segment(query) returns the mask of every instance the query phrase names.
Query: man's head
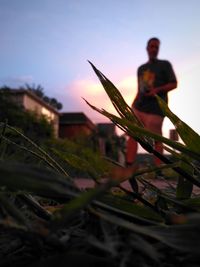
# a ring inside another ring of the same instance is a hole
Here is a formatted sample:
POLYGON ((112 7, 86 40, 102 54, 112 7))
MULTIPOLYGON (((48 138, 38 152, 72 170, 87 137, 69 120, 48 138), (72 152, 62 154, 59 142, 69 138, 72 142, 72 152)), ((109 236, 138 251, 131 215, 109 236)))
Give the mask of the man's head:
POLYGON ((156 59, 159 51, 160 41, 158 38, 154 37, 150 39, 149 39, 147 43, 147 50, 148 56, 150 61, 152 61, 156 59))

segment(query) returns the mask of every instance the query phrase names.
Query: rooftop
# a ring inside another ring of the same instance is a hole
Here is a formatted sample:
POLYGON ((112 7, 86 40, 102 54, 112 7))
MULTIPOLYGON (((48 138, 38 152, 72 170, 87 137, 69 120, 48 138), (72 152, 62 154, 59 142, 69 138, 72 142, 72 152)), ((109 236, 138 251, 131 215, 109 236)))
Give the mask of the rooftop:
POLYGON ((26 95, 25 94, 32 98, 33 99, 38 102, 42 105, 45 106, 45 107, 58 115, 59 115, 59 112, 53 107, 42 99, 29 90, 21 89, 9 89, 9 92, 16 95, 21 95, 19 94, 24 95, 22 94, 26 95))
POLYGON ((64 113, 60 113, 60 123, 61 125, 82 124, 87 124, 89 127, 94 128, 96 127, 94 123, 82 112, 62 112, 64 113))

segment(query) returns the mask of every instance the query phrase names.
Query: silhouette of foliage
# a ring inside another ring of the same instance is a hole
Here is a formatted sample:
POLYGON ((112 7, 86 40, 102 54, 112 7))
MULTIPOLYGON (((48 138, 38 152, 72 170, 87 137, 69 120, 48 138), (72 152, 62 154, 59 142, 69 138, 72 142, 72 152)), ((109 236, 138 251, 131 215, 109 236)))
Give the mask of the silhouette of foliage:
POLYGON ((39 97, 47 103, 53 107, 57 110, 61 110, 62 108, 62 103, 60 103, 57 99, 53 98, 51 98, 45 95, 43 87, 41 85, 37 85, 37 87, 34 83, 33 85, 26 84, 25 87, 21 87, 22 89, 29 90, 39 97))
POLYGON ((31 112, 26 110, 22 107, 11 101, 9 92, 9 88, 5 87, 4 87, 0 89, 0 121, 6 121, 13 126, 18 128, 22 130, 23 133, 33 140, 38 141, 49 137, 49 138, 53 136, 53 129, 50 123, 48 122, 44 116, 42 116, 38 117, 34 112, 31 112))

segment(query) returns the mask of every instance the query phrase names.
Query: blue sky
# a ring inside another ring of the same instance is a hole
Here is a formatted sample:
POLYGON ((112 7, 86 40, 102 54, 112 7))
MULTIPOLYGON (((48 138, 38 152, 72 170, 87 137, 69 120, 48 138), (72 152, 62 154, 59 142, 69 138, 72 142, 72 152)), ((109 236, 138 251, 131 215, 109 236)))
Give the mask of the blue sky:
MULTIPOLYGON (((131 104, 136 92, 136 75, 137 67, 148 60, 145 48, 147 40, 154 35, 161 39, 160 58, 169 60, 173 65, 178 81, 178 88, 169 94, 169 106, 179 117, 200 133, 200 124, 197 114, 199 114, 200 85, 199 81, 200 73, 200 0, 185 1, 179 0, 162 1, 158 0, 99 0, 0 0, 0 78, 0 86, 5 85, 16 87, 28 83, 42 86, 46 95, 57 98, 63 105, 63 111, 69 112, 74 111, 83 111, 94 122, 103 122, 108 120, 103 116, 90 109, 82 99, 83 96, 92 104, 111 112, 115 112, 108 98, 87 61, 92 61, 119 89, 127 102, 131 104)), ((163 129, 166 136, 172 126, 166 118, 163 129)))

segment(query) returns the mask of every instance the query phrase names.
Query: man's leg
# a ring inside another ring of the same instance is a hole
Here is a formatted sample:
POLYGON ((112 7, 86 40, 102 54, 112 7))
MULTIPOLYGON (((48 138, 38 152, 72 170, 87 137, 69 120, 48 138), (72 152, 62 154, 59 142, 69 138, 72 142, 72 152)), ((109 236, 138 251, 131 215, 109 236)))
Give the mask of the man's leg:
MULTIPOLYGON (((128 138, 127 142, 126 157, 126 164, 127 166, 131 166, 134 162, 136 157, 138 148, 138 144, 133 138, 129 137, 128 138)), ((143 120, 144 115, 145 115, 144 113, 139 111, 135 109, 133 109, 134 113, 141 122, 144 123, 143 120)))
POLYGON ((137 143, 133 138, 129 137, 128 138, 127 142, 126 155, 126 164, 127 166, 131 166, 135 160, 136 157, 138 144, 137 143))
MULTIPOLYGON (((147 119, 145 124, 146 128, 153 132, 157 134, 162 135, 162 126, 164 118, 158 115, 150 114, 148 114, 147 119)), ((155 141, 155 150, 159 152, 161 154, 163 154, 163 144, 161 142, 155 141)), ((154 161, 156 165, 160 165, 162 162, 159 158, 155 157, 154 156, 154 161)))
MULTIPOLYGON (((157 142, 156 140, 155 145, 155 150, 159 152, 161 154, 163 154, 163 144, 161 142, 157 142)), ((157 166, 161 164, 162 164, 162 162, 158 157, 154 157, 155 166, 156 164, 157 166)))

